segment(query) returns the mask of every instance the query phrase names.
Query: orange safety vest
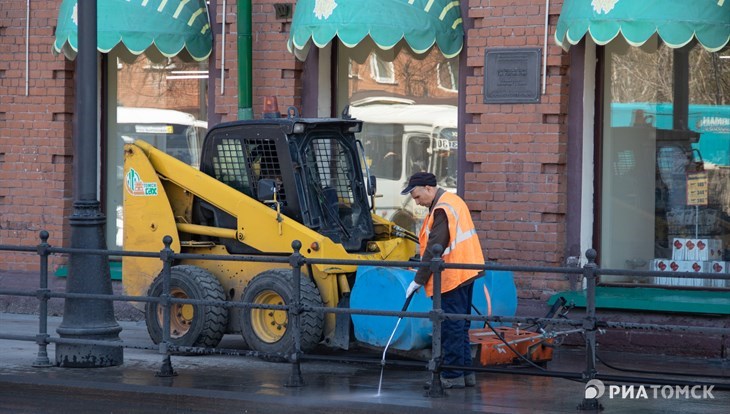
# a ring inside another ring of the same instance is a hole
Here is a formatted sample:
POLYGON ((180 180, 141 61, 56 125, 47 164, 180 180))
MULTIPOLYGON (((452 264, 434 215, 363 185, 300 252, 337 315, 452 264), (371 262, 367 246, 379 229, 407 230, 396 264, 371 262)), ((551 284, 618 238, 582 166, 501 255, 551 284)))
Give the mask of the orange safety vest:
MULTIPOLYGON (((419 235, 420 253, 422 258, 426 248, 436 209, 442 209, 447 216, 450 237, 449 246, 444 246, 442 257, 446 263, 463 264, 485 264, 484 258, 479 239, 468 208, 463 200, 453 193, 443 192, 437 203, 430 211, 424 222, 419 235)), ((445 269, 441 274, 441 294, 454 289, 478 275, 481 271, 468 269, 445 269)), ((430 277, 425 286, 425 290, 428 296, 433 296, 433 277, 430 277)))

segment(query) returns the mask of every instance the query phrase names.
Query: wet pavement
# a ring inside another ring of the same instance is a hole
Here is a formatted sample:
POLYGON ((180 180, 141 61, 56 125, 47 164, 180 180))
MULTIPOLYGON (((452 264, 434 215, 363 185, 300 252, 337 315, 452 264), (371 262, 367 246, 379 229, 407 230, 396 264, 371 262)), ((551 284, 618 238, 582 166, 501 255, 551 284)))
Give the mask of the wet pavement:
MULTIPOLYGON (((263 361, 257 358, 227 355, 171 356, 172 365, 177 374, 173 377, 161 377, 154 375, 161 369, 163 357, 156 350, 124 349, 124 365, 107 368, 34 368, 38 347, 32 342, 0 339, 0 413, 202 413, 423 413, 427 412, 462 413, 468 412, 513 413, 530 412, 553 413, 575 412, 584 395, 584 384, 578 381, 540 376, 519 375, 525 368, 515 368, 513 373, 479 372, 477 387, 458 390, 447 390, 444 398, 430 398, 424 395, 423 383, 430 375, 424 368, 386 365, 380 396, 378 390, 381 368, 377 363, 305 361, 300 366, 305 385, 301 387, 286 387, 292 371, 290 364, 263 361)), ((720 384, 730 382, 725 376, 730 365, 726 360, 668 357, 653 355, 605 353, 602 357, 614 366, 652 371, 683 372, 693 376, 673 377, 680 381, 698 380, 720 384)), ((679 413, 727 413, 730 409, 730 393, 718 389, 711 392, 713 398, 661 397, 653 398, 650 388, 647 398, 608 397, 608 393, 599 399, 606 413, 644 412, 679 413)), ((38 327, 37 316, 0 313, 0 332, 16 335, 36 335, 38 327)), ((581 372, 585 357, 580 349, 557 348, 554 359, 547 365, 551 371, 581 372)), ((143 322, 120 321, 123 331, 120 336, 125 343, 141 346, 151 345, 143 322)), ((229 349, 241 349, 243 341, 229 334, 220 346, 229 349)), ((640 375, 615 370, 599 365, 599 373, 623 375, 640 375)), ((49 318, 49 332, 53 337, 61 318, 49 318)), ((50 360, 54 361, 54 349, 52 344, 48 350, 50 360)), ((379 354, 370 352, 371 361, 379 361, 379 354)), ((346 359, 347 353, 329 353, 346 359)), ((671 376, 663 374, 657 377, 671 381, 671 376)), ((635 382, 635 390, 643 383, 635 382)))

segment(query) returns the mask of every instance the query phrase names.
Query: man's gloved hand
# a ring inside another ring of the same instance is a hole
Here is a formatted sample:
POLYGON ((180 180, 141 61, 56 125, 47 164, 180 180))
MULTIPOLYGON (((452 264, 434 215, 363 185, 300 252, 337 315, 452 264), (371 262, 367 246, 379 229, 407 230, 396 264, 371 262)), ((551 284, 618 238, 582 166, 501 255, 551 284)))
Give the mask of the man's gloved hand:
POLYGON ((413 293, 419 289, 422 285, 421 285, 414 281, 412 281, 408 287, 406 291, 406 298, 410 297, 413 293))

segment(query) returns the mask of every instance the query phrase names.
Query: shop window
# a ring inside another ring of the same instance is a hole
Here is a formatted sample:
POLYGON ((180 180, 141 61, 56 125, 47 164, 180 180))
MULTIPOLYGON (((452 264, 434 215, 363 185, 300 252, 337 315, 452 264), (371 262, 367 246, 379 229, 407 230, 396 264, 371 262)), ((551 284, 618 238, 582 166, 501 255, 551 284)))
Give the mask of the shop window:
POLYGON ((108 82, 105 86, 109 97, 107 102, 108 136, 106 144, 106 184, 105 201, 107 220, 107 246, 112 249, 121 249, 123 239, 123 151, 124 139, 142 139, 178 159, 199 169, 202 142, 207 132, 207 103, 208 62, 188 62, 176 57, 151 60, 146 55, 133 56, 111 52, 107 58, 111 61, 107 74, 108 82))
POLYGON ((655 38, 640 48, 630 46, 618 38, 605 46, 602 141, 600 258, 602 267, 612 268, 667 271, 667 276, 652 279, 617 276, 602 277, 604 283, 648 284, 705 288, 730 287, 724 280, 673 278, 672 271, 710 271, 727 269, 730 252, 730 61, 697 45, 678 50, 668 48, 655 38))
POLYGON ((350 115, 365 122, 359 138, 363 143, 371 173, 377 177, 378 197, 375 205, 376 213, 410 229, 416 229, 427 212, 425 208, 417 206, 410 197, 399 195, 409 176, 416 171, 430 171, 438 177, 440 185, 450 191, 456 191, 457 179, 458 139, 457 135, 458 121, 458 58, 446 59, 436 46, 422 54, 414 54, 404 42, 387 51, 380 50, 371 42, 364 42, 352 49, 339 43, 338 50, 337 108, 340 112, 348 105, 350 115))

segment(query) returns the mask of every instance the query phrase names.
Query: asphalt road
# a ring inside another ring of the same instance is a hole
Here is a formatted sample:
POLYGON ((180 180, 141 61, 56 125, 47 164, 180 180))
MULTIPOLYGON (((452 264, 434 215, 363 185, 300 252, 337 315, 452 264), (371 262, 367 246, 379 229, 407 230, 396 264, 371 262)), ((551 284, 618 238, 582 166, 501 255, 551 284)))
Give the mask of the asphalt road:
MULTIPOLYGON (((477 373, 477 387, 458 390, 449 390, 444 398, 430 398, 424 395, 423 382, 430 377, 428 371, 386 364, 383 374, 382 390, 379 396, 380 364, 343 362, 348 353, 329 353, 342 356, 342 361, 306 361, 300 364, 305 385, 301 387, 286 387, 292 371, 290 364, 267 362, 256 358, 227 355, 173 356, 171 360, 177 377, 157 377, 163 358, 156 350, 124 349, 124 365, 105 368, 34 368, 38 347, 32 342, 0 339, 0 413, 233 413, 396 413, 403 414, 487 412, 494 413, 536 412, 545 413, 571 413, 582 400, 585 388, 583 383, 559 378, 521 375, 519 367, 509 374, 477 373)), ((730 409, 730 393, 715 391, 713 399, 658 399, 600 398, 606 413, 727 413, 730 409)), ((604 355, 619 366, 652 370, 682 370, 706 381, 729 381, 711 375, 726 375, 729 365, 725 360, 692 359, 636 354, 604 355)), ((37 331, 37 318, 32 315, 0 313, 0 332, 33 336, 37 331)), ((551 370, 581 372, 585 358, 581 350, 559 348, 549 366, 551 370)), ((122 322, 121 339, 127 344, 150 344, 143 322, 122 322)), ((236 336, 226 336, 221 346, 232 350, 243 345, 236 336)), ((53 316, 50 320, 49 334, 53 335, 61 319, 53 316)), ((617 374, 612 370, 599 366, 599 372, 617 374)), ((53 346, 49 346, 49 358, 54 361, 53 346)), ((380 357, 377 353, 372 359, 377 362, 380 357)))

